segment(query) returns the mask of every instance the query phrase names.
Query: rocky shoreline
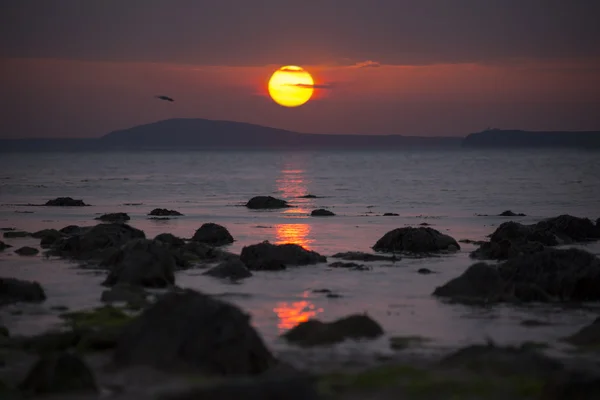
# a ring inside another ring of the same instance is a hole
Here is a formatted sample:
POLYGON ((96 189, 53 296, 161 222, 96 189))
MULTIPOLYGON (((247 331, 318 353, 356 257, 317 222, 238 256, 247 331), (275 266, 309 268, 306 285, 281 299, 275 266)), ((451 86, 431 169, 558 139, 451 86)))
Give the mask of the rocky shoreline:
MULTIPOLYGON (((428 358, 387 357, 368 362, 361 358, 355 363, 299 363, 296 357, 273 353, 250 323, 250 317, 238 307, 212 296, 177 286, 177 271, 200 268, 206 276, 234 281, 252 279, 254 271, 282 271, 303 266, 328 263, 333 268, 368 269, 368 263, 378 260, 398 262, 405 258, 447 255, 459 251, 461 242, 428 226, 398 228, 384 234, 373 246, 374 253, 348 252, 326 256, 294 244, 277 245, 265 242, 245 246, 238 255, 220 248, 236 241, 226 227, 213 223, 202 224, 188 240, 165 232, 149 240, 144 232, 127 224, 129 217, 125 213, 113 213, 96 218, 101 222, 92 226, 70 226, 31 233, 9 229, 2 233, 8 239, 35 237, 44 256, 62 258, 106 275, 101 308, 64 312, 62 329, 30 337, 11 335, 7 327, 0 328, 0 394, 5 398, 40 397, 47 398, 184 399, 201 398, 328 399, 445 399, 449 398, 480 399, 540 399, 595 398, 600 394, 599 351, 600 341, 600 319, 590 321, 589 326, 563 339, 578 352, 567 359, 550 355, 541 343, 527 343, 512 348, 489 343, 456 349, 428 358)), ((571 306, 600 300, 600 258, 583 250, 556 247, 600 239, 600 221, 563 215, 530 225, 509 221, 502 224, 471 255, 476 260, 463 274, 432 290, 432 296, 448 301, 471 305, 545 303, 571 306)), ((281 338, 299 349, 325 349, 332 344, 376 339, 383 334, 383 328, 367 314, 352 314, 335 321, 308 320, 283 334, 281 338)), ((0 307, 21 302, 43 303, 47 297, 40 283, 0 277, 0 307)), ((250 209, 290 207, 284 201, 260 195, 245 204, 250 209)), ((391 340, 390 347, 408 350, 426 338, 397 337, 391 340)), ((15 251, 21 258, 33 254, 34 247, 13 248, 0 241, 0 251, 15 251)), ((83 201, 62 198, 50 206, 84 206, 83 201)), ((149 215, 178 216, 176 210, 156 209, 149 215)))

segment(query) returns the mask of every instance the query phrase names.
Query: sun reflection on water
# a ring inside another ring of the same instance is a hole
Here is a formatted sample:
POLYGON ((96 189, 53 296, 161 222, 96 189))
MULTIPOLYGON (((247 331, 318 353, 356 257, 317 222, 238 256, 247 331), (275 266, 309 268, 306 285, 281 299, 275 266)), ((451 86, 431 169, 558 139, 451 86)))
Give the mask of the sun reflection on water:
MULTIPOLYGON (((307 300, 303 300, 295 302, 280 302, 273 310, 277 315, 279 319, 278 325, 277 325, 281 333, 290 329, 303 322, 305 322, 323 312, 323 308, 318 308, 312 303, 307 300)), ((302 297, 307 298, 308 296, 308 292, 304 292, 302 297)))

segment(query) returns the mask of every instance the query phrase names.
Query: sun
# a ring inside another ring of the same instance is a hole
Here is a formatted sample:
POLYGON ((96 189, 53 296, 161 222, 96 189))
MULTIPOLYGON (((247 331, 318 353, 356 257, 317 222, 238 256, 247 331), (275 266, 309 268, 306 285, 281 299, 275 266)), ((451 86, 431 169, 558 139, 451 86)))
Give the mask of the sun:
POLYGON ((312 97, 314 90, 314 82, 312 76, 302 68, 297 66, 283 66, 273 73, 269 81, 268 86, 269 93, 272 99, 278 104, 285 107, 297 107, 303 105, 312 97))

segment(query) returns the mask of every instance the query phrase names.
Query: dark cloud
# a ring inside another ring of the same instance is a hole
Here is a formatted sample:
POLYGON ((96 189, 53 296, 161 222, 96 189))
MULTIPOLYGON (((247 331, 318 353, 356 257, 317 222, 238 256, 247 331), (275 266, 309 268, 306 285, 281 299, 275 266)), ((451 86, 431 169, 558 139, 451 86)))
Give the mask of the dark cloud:
POLYGON ((353 65, 353 67, 360 68, 374 68, 381 67, 381 64, 378 62, 367 60, 368 61, 359 62, 353 65))
POLYGON ((306 72, 302 69, 299 69, 287 67, 283 67, 279 69, 281 71, 295 73, 302 73, 306 72))
POLYGON ((287 84, 284 86, 291 86, 303 88, 323 89, 331 89, 333 88, 333 84, 308 84, 299 83, 295 84, 287 84))
POLYGON ((347 58, 354 60, 376 60, 383 64, 416 64, 482 62, 495 62, 516 58, 567 58, 600 56, 600 25, 596 17, 600 14, 600 2, 592 0, 425 0, 378 0, 376 4, 362 0, 346 0, 343 8, 335 1, 318 2, 319 13, 313 13, 314 3, 309 1, 258 0, 250 2, 246 0, 197 1, 193 0, 114 0, 92 1, 70 0, 24 0, 0 2, 0 57, 43 57, 94 60, 166 62, 211 65, 324 64, 347 58), (288 16, 311 14, 310 24, 303 18, 292 18, 288 16))

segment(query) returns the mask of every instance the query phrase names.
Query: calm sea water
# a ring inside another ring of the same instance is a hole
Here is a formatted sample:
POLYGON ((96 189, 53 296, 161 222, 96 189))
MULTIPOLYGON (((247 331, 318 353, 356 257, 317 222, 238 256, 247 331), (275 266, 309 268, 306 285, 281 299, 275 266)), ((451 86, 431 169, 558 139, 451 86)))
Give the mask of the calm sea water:
MULTIPOLYGON (((166 231, 187 238, 204 222, 215 222, 226 226, 237 241, 227 249, 238 253, 243 246, 266 240, 276 243, 297 243, 328 256, 340 251, 369 251, 376 240, 391 229, 425 222, 457 239, 482 240, 507 218, 475 216, 479 214, 494 215, 508 209, 529 215, 518 220, 528 223, 565 213, 594 219, 600 216, 600 153, 580 151, 483 151, 458 149, 381 152, 152 152, 0 154, 0 225, 32 231, 44 228, 60 228, 70 224, 92 225, 98 213, 126 211, 132 218, 130 224, 144 230, 149 238, 166 231), (272 195, 289 200, 296 208, 273 211, 251 211, 240 205, 255 195, 272 195), (59 196, 79 197, 93 207, 67 208, 24 206, 15 204, 38 204, 59 196), (148 220, 146 213, 159 206, 181 211, 186 216, 166 221, 148 220), (309 217, 312 208, 328 207, 338 215, 330 218, 309 217), (297 198, 308 193, 325 197, 314 199, 297 198), (399 217, 382 217, 385 212, 399 213, 399 217)), ((295 268, 279 272, 261 272, 239 284, 231 284, 201 275, 200 269, 181 272, 175 277, 178 285, 220 295, 250 312, 253 322, 273 348, 285 348, 278 335, 309 317, 328 321, 355 312, 368 312, 385 327, 386 338, 360 347, 378 351, 387 349, 387 337, 398 335, 420 335, 433 339, 432 346, 450 346, 492 338, 500 342, 519 342, 527 340, 555 340, 589 322, 594 310, 567 310, 545 306, 477 308, 447 304, 430 296, 435 287, 460 274, 472 263, 467 254, 475 248, 465 244, 458 254, 428 259, 405 259, 396 263, 371 263, 371 271, 352 271, 327 268, 326 264, 295 268), (523 327, 520 322, 530 318, 553 324, 534 328, 523 327), (330 299, 312 290, 329 288, 343 297, 330 299), (424 266, 438 273, 422 276, 415 272, 424 266)), ((0 275, 40 281, 49 297, 43 305, 13 306, 0 310, 0 316, 13 331, 29 333, 49 328, 58 322, 57 313, 50 308, 59 305, 76 309, 99 305, 102 276, 61 260, 19 257, 10 250, 0 254, 0 275), (24 310, 23 315, 14 315, 17 308, 24 310)), ((4 240, 14 246, 39 244, 33 239, 4 240)), ((589 251, 600 254, 600 244, 585 245, 589 251)))

